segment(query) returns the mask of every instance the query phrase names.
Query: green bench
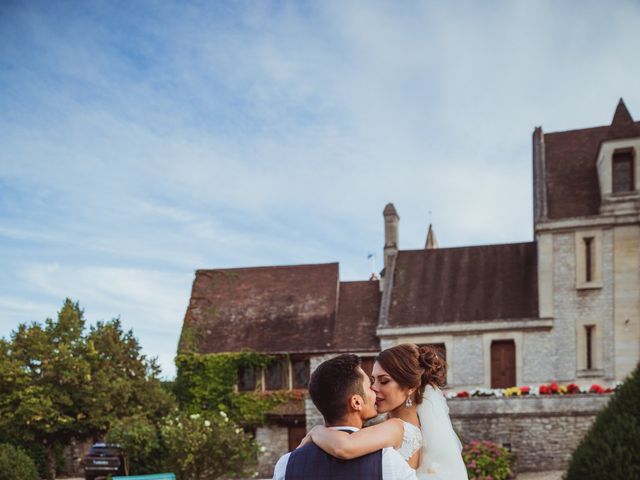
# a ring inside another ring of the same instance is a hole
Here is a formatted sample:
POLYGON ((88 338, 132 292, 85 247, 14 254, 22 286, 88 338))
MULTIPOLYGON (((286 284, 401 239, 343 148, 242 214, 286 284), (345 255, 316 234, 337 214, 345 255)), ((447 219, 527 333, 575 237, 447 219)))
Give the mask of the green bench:
POLYGON ((161 473, 159 474, 142 475, 132 476, 118 476, 112 477, 112 480, 176 480, 175 474, 171 473, 161 473))

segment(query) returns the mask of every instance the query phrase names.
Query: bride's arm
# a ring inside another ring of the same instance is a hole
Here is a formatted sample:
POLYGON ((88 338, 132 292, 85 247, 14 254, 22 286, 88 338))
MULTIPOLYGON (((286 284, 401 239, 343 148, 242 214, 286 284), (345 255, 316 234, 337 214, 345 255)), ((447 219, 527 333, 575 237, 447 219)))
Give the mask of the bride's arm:
POLYGON ((349 433, 321 426, 313 427, 309 434, 313 442, 324 451, 335 457, 342 459, 350 459, 362 456, 376 451, 386 447, 399 447, 403 441, 404 429, 402 421, 398 419, 391 419, 376 425, 359 430, 353 433, 349 433))

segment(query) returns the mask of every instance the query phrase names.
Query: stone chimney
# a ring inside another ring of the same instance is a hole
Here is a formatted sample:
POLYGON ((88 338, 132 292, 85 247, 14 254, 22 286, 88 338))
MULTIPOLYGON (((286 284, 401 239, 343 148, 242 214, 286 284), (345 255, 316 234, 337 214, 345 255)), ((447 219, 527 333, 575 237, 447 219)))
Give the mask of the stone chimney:
POLYGON ((384 265, 385 271, 386 272, 392 260, 396 255, 398 251, 398 224, 400 219, 394 206, 392 203, 388 203, 385 207, 383 213, 385 225, 384 265))

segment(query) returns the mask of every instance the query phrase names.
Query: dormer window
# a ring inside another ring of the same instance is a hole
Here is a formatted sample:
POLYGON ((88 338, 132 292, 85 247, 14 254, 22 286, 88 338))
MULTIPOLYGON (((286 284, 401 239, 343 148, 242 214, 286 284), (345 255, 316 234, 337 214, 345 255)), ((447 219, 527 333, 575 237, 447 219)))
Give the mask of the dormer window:
POLYGON ((631 147, 627 149, 617 150, 613 153, 612 160, 612 193, 623 193, 630 192, 635 190, 634 168, 634 151, 631 147))

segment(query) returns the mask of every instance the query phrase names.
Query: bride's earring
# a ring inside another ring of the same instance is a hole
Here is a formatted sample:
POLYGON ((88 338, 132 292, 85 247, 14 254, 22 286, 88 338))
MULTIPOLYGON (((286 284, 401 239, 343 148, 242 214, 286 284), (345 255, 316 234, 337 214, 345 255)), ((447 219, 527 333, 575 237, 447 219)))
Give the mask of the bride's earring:
POLYGON ((412 407, 413 403, 410 396, 408 397, 407 398, 407 399, 405 403, 405 405, 407 408, 412 407))

